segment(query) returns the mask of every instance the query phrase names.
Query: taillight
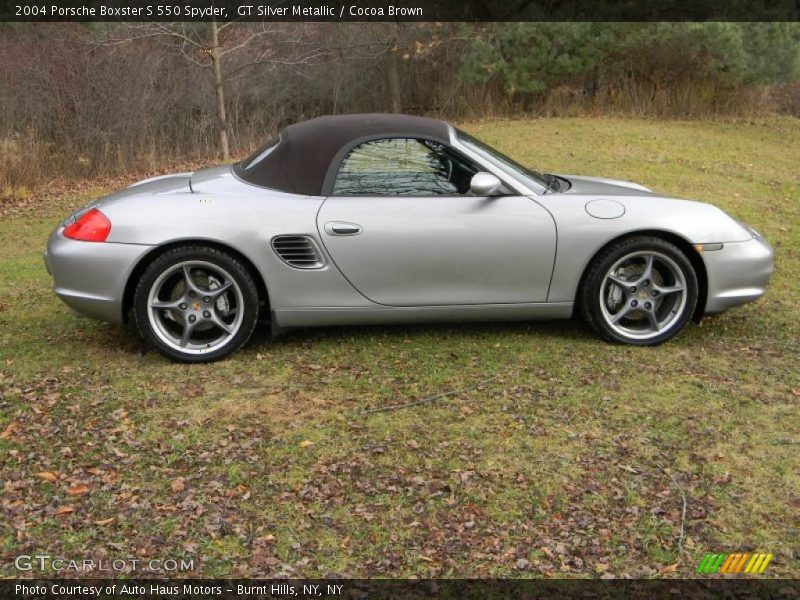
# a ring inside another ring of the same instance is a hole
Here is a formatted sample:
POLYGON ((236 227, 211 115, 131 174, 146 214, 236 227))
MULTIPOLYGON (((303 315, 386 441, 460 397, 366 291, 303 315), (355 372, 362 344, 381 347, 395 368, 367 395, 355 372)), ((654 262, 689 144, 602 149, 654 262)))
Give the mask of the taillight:
POLYGON ((81 241, 98 242, 104 242, 107 238, 111 229, 111 223, 105 215, 94 207, 79 217, 76 221, 66 226, 63 231, 64 236, 68 238, 81 241))

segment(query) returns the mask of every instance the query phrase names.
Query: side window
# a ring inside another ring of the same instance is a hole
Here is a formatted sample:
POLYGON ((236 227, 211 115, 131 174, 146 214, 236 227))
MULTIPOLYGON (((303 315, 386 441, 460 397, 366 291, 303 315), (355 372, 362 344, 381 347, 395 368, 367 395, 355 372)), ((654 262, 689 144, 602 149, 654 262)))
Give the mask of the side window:
POLYGON ((387 138, 364 142, 351 150, 341 163, 334 185, 333 195, 401 195, 405 196, 462 195, 468 193, 470 180, 478 170, 477 166, 449 148, 434 141, 408 138, 387 138))

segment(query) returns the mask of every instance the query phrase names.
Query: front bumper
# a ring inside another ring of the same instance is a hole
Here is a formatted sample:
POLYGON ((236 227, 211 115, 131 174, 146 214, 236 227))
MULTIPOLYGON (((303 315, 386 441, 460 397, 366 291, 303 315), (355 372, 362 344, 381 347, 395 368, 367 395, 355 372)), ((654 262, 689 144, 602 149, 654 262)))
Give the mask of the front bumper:
POLYGON ((53 289, 60 299, 77 313, 96 319, 118 323, 123 321, 123 301, 126 284, 134 267, 153 246, 132 244, 84 242, 65 238, 62 233, 63 227, 59 226, 50 236, 44 256, 45 265, 54 282, 53 289))
POLYGON ((708 291, 705 314, 716 314, 735 306, 754 301, 763 295, 773 272, 773 250, 767 241, 760 236, 747 241, 724 244, 723 249, 716 251, 706 251, 701 254, 706 267, 708 278, 708 291))

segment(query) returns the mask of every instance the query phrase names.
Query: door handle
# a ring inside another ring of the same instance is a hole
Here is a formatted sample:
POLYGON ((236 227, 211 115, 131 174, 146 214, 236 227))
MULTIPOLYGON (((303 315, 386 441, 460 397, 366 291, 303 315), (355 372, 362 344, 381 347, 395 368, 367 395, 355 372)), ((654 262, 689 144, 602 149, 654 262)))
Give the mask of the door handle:
POLYGON ((324 227, 325 231, 330 235, 346 236, 359 234, 362 230, 361 226, 357 224, 346 222, 327 222, 324 227))

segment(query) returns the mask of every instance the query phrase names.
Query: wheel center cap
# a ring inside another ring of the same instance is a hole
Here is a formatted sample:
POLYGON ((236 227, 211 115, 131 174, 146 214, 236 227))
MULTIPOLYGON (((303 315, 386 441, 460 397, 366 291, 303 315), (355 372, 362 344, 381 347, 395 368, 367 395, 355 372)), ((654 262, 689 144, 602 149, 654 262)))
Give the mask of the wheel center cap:
POLYGON ((643 300, 647 298, 648 296, 647 292, 645 291, 641 291, 637 293, 639 299, 643 300))
POLYGON ((192 306, 195 311, 200 311, 201 306, 199 302, 194 302, 192 306))

